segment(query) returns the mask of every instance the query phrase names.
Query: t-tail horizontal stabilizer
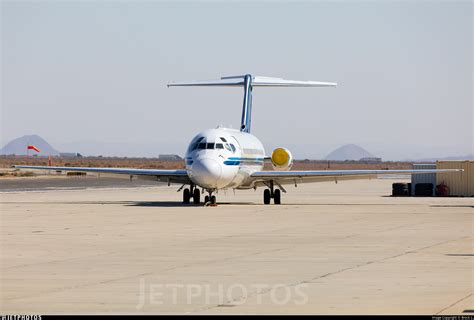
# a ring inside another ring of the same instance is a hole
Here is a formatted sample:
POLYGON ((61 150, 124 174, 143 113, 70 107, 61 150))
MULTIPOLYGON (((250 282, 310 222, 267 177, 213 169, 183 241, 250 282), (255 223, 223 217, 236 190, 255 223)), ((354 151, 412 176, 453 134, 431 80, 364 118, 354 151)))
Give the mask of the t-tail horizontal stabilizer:
POLYGON ((289 80, 278 78, 259 76, 253 76, 249 74, 245 75, 231 76, 222 77, 221 79, 213 80, 196 81, 186 82, 174 82, 168 83, 168 87, 179 86, 211 86, 234 87, 244 87, 244 98, 241 125, 241 131, 249 133, 251 125, 252 93, 253 87, 333 87, 337 86, 337 83, 329 82, 309 81, 289 80))

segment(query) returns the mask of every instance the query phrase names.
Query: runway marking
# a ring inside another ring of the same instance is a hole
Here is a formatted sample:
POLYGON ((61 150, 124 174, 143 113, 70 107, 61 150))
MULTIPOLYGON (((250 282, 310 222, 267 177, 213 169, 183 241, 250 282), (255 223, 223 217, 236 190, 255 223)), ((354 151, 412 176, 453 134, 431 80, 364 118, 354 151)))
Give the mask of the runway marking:
MULTIPOLYGON (((452 307, 466 299, 473 295, 473 293, 471 293, 466 296, 456 301, 450 305, 449 305, 436 313, 436 315, 437 315, 446 310, 452 307)), ((473 312, 471 309, 470 312, 473 312)), ((467 310, 462 311, 464 312, 467 310)))
MULTIPOLYGON (((15 269, 25 267, 35 266, 39 265, 52 264, 70 261, 73 260, 81 259, 86 258, 97 257, 104 256, 112 254, 119 253, 120 252, 109 252, 105 253, 102 253, 91 255, 62 259, 48 261, 42 262, 25 264, 12 266, 3 268, 3 270, 15 269)), ((39 231, 42 232, 44 231, 39 231)))
MULTIPOLYGON (((148 276, 162 272, 172 271, 181 268, 197 265, 204 265, 212 263, 232 261, 241 258, 249 257, 267 253, 282 251, 297 247, 299 244, 266 250, 265 250, 218 259, 199 262, 192 262, 187 264, 174 266, 161 270, 129 275, 124 277, 86 283, 70 286, 66 286, 52 290, 48 290, 28 296, 5 299, 6 300, 20 300, 45 294, 49 294, 68 290, 72 290, 84 287, 91 287, 138 277, 148 276)), ((456 239, 452 239, 414 250, 407 251, 393 256, 380 259, 345 268, 306 280, 288 284, 287 286, 295 286, 299 284, 306 283, 322 278, 326 278, 339 273, 353 269, 380 262, 408 254, 413 253, 448 242, 455 241, 469 237, 469 236, 456 239)), ((342 239, 347 239, 374 233, 379 233, 411 226, 426 224, 426 221, 421 223, 412 223, 369 232, 361 232, 333 238, 318 242, 318 244, 330 242, 342 239)), ((351 206, 355 205, 360 206, 366 205, 377 206, 385 206, 389 205, 394 206, 408 205, 427 206, 427 204, 398 204, 388 203, 384 204, 372 203, 366 204, 360 203, 354 204, 326 203, 324 204, 288 204, 284 206, 290 209, 293 206, 351 206)), ((93 204, 100 205, 104 204, 121 205, 132 203, 136 203, 136 201, 91 201, 87 202, 75 201, 70 202, 28 202, 31 204, 93 204)), ((258 233, 246 233, 234 235, 204 239, 199 241, 212 241, 213 239, 230 238, 236 238, 253 235, 258 233)), ((297 229, 301 226, 293 226, 295 227, 282 228, 266 231, 269 233, 281 232, 282 230, 297 229)), ((265 294, 265 290, 253 292, 252 296, 265 294)), ((97 256, 127 252, 121 251, 119 252, 111 252, 92 256, 97 256)), ((56 262, 80 259, 85 257, 74 257, 76 258, 64 259, 56 262)), ((8 204, 25 204, 25 202, 2 202, 8 204)), ((207 310, 219 307, 218 305, 203 309, 207 310)), ((364 216, 357 219, 353 219, 350 221, 359 220, 364 220, 364 216)), ((201 309, 198 309, 191 312, 196 312, 201 309)), ((53 261, 43 263, 54 263, 53 261)), ((238 301, 237 298, 231 301, 238 301)))
MULTIPOLYGON (((3 299, 6 301, 19 300, 47 294, 55 293, 67 290, 71 290, 79 288, 95 286, 118 281, 151 275, 158 272, 161 273, 175 270, 180 268, 184 268, 199 265, 205 265, 211 263, 226 262, 241 258, 255 256, 261 254, 281 251, 291 249, 300 245, 292 245, 285 247, 259 251, 248 254, 244 254, 236 256, 200 262, 195 262, 177 266, 170 267, 162 270, 145 273, 136 274, 124 277, 88 283, 72 286, 63 287, 52 290, 39 292, 34 294, 20 297, 3 299)), ((373 233, 383 232, 417 224, 409 224, 396 227, 392 227, 388 229, 379 230, 367 233, 357 233, 341 237, 337 237, 329 239, 328 240, 319 242, 318 244, 330 242, 336 240, 345 239, 373 233)), ((119 253, 121 252, 108 252, 110 253, 105 253, 81 257, 77 257, 60 260, 51 261, 18 266, 13 266, 5 269, 17 268, 19 267, 37 265, 61 262, 74 260, 91 257, 103 256, 111 254, 119 253)), ((202 241, 210 241, 225 238, 247 236, 253 234, 239 234, 239 235, 210 238, 201 240, 202 241)), ((272 232, 297 228, 298 226, 295 227, 281 228, 269 231, 272 232)), ((299 284, 297 283, 289 286, 295 286, 299 284)), ((346 270, 341 270, 334 273, 337 273, 346 270)), ((304 280, 302 283, 306 283, 304 280)))
MULTIPOLYGON (((460 238, 452 239, 440 242, 414 250, 410 250, 396 255, 384 258, 377 260, 369 261, 365 263, 345 268, 332 272, 327 273, 321 276, 318 276, 310 279, 287 284, 286 287, 294 287, 303 284, 310 283, 316 280, 329 277, 336 274, 366 266, 371 264, 378 263, 402 256, 409 254, 414 253, 440 245, 461 240, 472 237, 473 236, 465 236, 460 238)), ((249 293, 246 297, 247 300, 250 297, 254 297, 268 293, 272 289, 265 289, 257 292, 249 293)), ((218 305, 208 307, 200 308, 196 310, 187 313, 207 311, 218 307, 218 305)), ((225 301, 225 304, 233 304, 234 302, 238 302, 242 300, 242 296, 237 298, 225 301)), ((438 312, 437 314, 460 302, 469 297, 472 293, 467 296, 438 312)))

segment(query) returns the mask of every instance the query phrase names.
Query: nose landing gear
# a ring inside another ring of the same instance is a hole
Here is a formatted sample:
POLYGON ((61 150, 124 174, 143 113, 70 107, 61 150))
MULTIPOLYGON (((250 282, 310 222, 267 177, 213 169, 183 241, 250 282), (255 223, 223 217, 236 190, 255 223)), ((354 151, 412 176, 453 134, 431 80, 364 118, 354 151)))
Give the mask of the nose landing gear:
POLYGON ((205 201, 204 201, 206 205, 216 205, 216 197, 213 195, 212 194, 213 190, 207 190, 209 194, 205 196, 205 201))

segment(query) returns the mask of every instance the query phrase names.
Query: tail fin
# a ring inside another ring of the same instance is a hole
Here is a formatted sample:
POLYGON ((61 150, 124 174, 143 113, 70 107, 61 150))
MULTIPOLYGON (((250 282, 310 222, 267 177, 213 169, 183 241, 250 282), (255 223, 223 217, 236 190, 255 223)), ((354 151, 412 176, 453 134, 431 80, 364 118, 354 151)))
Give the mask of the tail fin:
POLYGON ((328 82, 306 81, 284 80, 286 79, 258 76, 253 76, 247 73, 246 75, 230 76, 223 77, 217 80, 194 81, 190 82, 174 82, 168 83, 168 87, 179 86, 212 86, 235 87, 244 87, 244 98, 240 131, 250 133, 251 119, 252 97, 252 91, 253 87, 333 87, 337 86, 337 83, 328 82))

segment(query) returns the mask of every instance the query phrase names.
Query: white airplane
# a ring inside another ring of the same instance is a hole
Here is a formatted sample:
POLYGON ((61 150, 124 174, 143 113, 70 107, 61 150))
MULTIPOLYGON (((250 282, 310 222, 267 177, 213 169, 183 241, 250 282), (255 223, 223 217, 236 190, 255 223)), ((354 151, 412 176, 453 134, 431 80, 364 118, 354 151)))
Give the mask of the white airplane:
POLYGON ((283 185, 325 181, 332 181, 375 177, 382 174, 416 174, 455 171, 462 171, 457 169, 387 170, 326 170, 290 171, 293 163, 293 157, 288 149, 281 147, 274 149, 271 156, 267 157, 263 146, 257 137, 251 134, 252 91, 254 87, 336 87, 336 83, 325 82, 285 80, 280 78, 263 77, 247 75, 223 77, 217 80, 169 83, 167 87, 180 86, 211 86, 244 87, 244 95, 242 115, 240 130, 220 127, 203 131, 195 136, 191 141, 186 151, 185 160, 186 169, 180 170, 113 168, 64 167, 42 166, 14 166, 17 168, 119 174, 165 182, 182 184, 178 191, 183 190, 183 203, 190 203, 191 198, 195 204, 199 204, 201 200, 201 190, 207 192, 204 201, 211 204, 216 204, 216 192, 223 189, 248 189, 260 187, 264 187, 263 200, 265 204, 270 204, 272 198, 275 204, 281 204, 281 192, 286 192, 283 185), (271 161, 274 171, 263 171, 264 160, 268 157, 271 161))

